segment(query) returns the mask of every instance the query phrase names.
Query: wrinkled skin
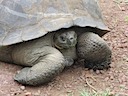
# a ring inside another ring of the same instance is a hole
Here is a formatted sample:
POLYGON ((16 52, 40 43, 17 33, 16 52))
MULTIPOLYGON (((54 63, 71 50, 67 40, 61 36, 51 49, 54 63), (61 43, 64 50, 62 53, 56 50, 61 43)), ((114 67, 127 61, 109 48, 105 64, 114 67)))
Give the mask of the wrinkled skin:
POLYGON ((111 59, 111 51, 103 39, 96 34, 92 32, 85 32, 77 36, 77 35, 74 31, 68 30, 67 31, 58 33, 55 34, 54 32, 46 35, 43 37, 30 41, 14 45, 2 47, 0 49, 0 57, 1 61, 14 63, 19 65, 26 66, 26 67, 21 70, 14 78, 17 81, 22 84, 32 85, 34 86, 38 85, 43 84, 50 81, 57 75, 67 66, 71 66, 74 62, 75 59, 80 58, 85 60, 85 67, 87 67, 95 70, 100 69, 105 69, 109 68, 110 63, 111 59))
POLYGON ((14 78, 14 79, 20 83, 34 86, 42 84, 48 82, 63 70, 65 66, 71 66, 74 62, 75 57, 76 59, 76 46, 75 48, 77 41, 77 35, 74 31, 70 31, 70 30, 66 32, 50 33, 41 38, 34 40, 14 45, 2 47, 0 49, 0 56, 1 61, 18 64, 18 65, 27 66, 21 70, 14 78), (63 52, 60 51, 63 50, 63 52))
POLYGON ((91 69, 95 70, 93 71, 106 69, 110 68, 111 58, 111 51, 106 42, 100 37, 98 35, 91 32, 86 32, 84 33, 83 34, 79 36, 77 47, 77 52, 79 56, 79 58, 83 58, 85 62, 85 67, 91 69))

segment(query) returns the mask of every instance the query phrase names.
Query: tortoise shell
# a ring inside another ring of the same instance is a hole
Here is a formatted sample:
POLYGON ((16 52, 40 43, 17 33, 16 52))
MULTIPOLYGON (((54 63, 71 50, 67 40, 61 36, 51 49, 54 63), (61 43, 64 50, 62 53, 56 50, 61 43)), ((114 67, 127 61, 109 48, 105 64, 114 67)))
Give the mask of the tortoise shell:
POLYGON ((1 46, 9 45, 17 43, 34 39, 43 36, 49 32, 52 32, 58 30, 62 28, 69 28, 73 26, 85 27, 90 26, 88 27, 96 28, 101 30, 99 34, 104 34, 109 30, 107 26, 105 26, 101 13, 101 9, 100 11, 98 0, 0 0, 0 46, 1 46))

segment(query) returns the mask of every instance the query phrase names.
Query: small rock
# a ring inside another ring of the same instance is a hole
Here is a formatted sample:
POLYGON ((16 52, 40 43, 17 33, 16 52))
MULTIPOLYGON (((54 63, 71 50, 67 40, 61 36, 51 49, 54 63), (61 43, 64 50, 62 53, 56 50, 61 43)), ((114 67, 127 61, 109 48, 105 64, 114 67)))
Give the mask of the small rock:
POLYGON ((124 39, 120 41, 123 43, 127 43, 127 41, 128 40, 124 39))
POLYGON ((115 96, 116 94, 114 92, 110 92, 109 96, 115 96))
POLYGON ((85 77, 86 76, 86 72, 84 71, 82 71, 81 76, 81 77, 85 77))
POLYGON ((94 70, 91 69, 90 71, 89 69, 90 73, 94 73, 94 70))
POLYGON ((35 94, 34 92, 34 96, 40 96, 41 93, 39 89, 35 94))
POLYGON ((128 58, 126 58, 127 63, 128 62, 128 58))
POLYGON ((109 74, 109 75, 113 74, 110 69, 109 74))
POLYGON ((25 96, 32 96, 32 93, 31 92, 27 92, 26 91, 25 96))
POLYGON ((100 73, 103 74, 105 73, 105 70, 100 70, 100 73))
POLYGON ((112 81, 114 78, 114 76, 111 75, 110 78, 112 81))
POLYGON ((128 31, 126 30, 124 34, 125 34, 126 37, 128 37, 128 31))
POLYGON ((100 74, 100 71, 98 70, 96 70, 96 74, 100 74))
MULTIPOLYGON (((122 71, 122 70, 117 71, 120 73, 124 73, 122 71)), ((122 75, 123 75, 124 74, 122 74, 122 75)))
POLYGON ((115 87, 111 85, 110 84, 110 88, 113 89, 115 87))
POLYGON ((57 91, 58 89, 60 92, 61 88, 62 87, 57 87, 57 91))
POLYGON ((123 70, 127 70, 128 68, 126 67, 122 67, 123 70))
POLYGON ((11 92, 10 96, 14 96, 13 92, 12 94, 11 92))
POLYGON ((16 72, 17 74, 20 73, 20 70, 16 72))
POLYGON ((85 76, 80 76, 80 80, 83 81, 86 79, 85 76))
POLYGON ((21 86, 20 88, 21 90, 25 90, 25 86, 21 86))
POLYGON ((118 73, 117 69, 115 72, 116 73, 118 73))
POLYGON ((86 84, 84 84, 84 87, 88 87, 88 85, 86 84))
POLYGON ((72 90, 69 90, 65 93, 72 93, 72 90))
POLYGON ((13 92, 16 90, 12 88, 11 87, 10 91, 13 92))
POLYGON ((34 96, 39 96, 41 95, 37 92, 38 93, 34 93, 34 96))
POLYGON ((109 77, 107 77, 106 76, 105 81, 108 81, 109 79, 109 77))
POLYGON ((123 7, 120 9, 123 11, 125 11, 125 8, 123 7))
POLYGON ((21 94, 21 91, 16 91, 18 92, 14 92, 13 95, 13 96, 17 96, 21 94))
POLYGON ((69 84, 67 84, 67 88, 71 88, 72 86, 69 84))
POLYGON ((25 94, 27 91, 28 90, 24 90, 25 94))

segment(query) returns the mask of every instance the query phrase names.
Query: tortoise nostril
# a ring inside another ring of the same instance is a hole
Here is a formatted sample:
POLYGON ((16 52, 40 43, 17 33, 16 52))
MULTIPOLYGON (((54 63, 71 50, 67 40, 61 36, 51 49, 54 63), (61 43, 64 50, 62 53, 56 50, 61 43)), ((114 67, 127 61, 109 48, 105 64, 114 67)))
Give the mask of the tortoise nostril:
POLYGON ((72 45, 72 43, 69 39, 67 42, 68 45, 72 45))

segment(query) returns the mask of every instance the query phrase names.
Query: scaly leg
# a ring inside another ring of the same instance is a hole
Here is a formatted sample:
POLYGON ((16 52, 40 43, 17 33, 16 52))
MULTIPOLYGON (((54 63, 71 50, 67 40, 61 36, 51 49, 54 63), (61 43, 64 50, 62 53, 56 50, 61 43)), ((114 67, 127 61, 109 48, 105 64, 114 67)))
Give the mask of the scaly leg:
POLYGON ((56 49, 52 47, 48 46, 44 46, 40 48, 34 47, 36 48, 30 48, 30 49, 28 48, 24 50, 24 48, 20 48, 18 47, 14 49, 12 56, 14 63, 27 66, 28 65, 29 67, 26 67, 21 70, 21 71, 13 78, 17 81, 22 84, 32 85, 34 86, 38 85, 43 84, 50 81, 51 80, 57 75, 64 69, 64 58, 62 54, 56 49), (30 67, 31 65, 33 67, 30 67))
POLYGON ((111 51, 107 44, 101 37, 96 34, 92 32, 86 32, 84 33, 78 37, 78 43, 77 47, 78 55, 79 57, 85 59, 85 67, 91 69, 95 70, 99 69, 97 70, 108 69, 110 67, 111 59, 111 51))

